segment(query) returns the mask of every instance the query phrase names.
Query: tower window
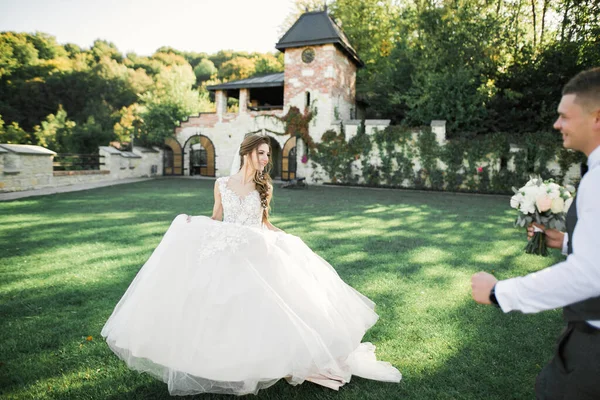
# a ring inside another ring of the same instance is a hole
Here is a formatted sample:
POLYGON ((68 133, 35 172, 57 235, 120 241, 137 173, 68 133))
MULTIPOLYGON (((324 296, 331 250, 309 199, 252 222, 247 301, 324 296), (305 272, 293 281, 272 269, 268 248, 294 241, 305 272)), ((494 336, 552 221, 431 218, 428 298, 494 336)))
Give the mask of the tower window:
POLYGON ((306 104, 305 106, 307 110, 310 106, 311 99, 310 92, 307 91, 306 94, 306 104))

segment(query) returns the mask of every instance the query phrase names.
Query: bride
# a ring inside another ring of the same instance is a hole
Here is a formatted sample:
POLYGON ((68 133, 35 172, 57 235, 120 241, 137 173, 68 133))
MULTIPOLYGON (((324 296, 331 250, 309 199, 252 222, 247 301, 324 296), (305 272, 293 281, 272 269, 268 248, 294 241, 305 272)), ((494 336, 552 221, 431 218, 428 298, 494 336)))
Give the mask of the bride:
POLYGON ((270 165, 270 142, 266 136, 253 135, 245 138, 240 147, 241 169, 232 176, 217 179, 214 190, 215 203, 212 217, 178 215, 159 245, 137 275, 117 305, 101 332, 112 351, 135 370, 148 373, 167 383, 170 395, 184 395, 208 392, 242 395, 257 392, 272 385, 282 377, 293 385, 308 381, 337 390, 354 375, 387 382, 400 382, 401 374, 391 364, 375 360, 375 345, 361 342, 363 335, 378 319, 373 302, 346 284, 328 263, 308 248, 300 238, 285 233, 271 224, 268 218, 269 204, 273 194, 268 172, 270 165))

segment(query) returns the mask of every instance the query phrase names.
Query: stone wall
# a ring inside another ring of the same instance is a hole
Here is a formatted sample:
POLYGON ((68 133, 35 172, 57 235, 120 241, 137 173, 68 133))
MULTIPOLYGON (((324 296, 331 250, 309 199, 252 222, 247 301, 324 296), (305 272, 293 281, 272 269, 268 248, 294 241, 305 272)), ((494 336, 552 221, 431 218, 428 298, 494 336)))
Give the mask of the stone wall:
POLYGON ((147 177, 162 175, 162 151, 140 147, 134 148, 133 152, 125 152, 109 147, 99 147, 102 165, 99 170, 67 171, 53 171, 53 159, 56 153, 39 146, 15 145, 0 144, 0 192, 9 192, 70 185, 82 183, 110 181, 130 178, 147 177))
POLYGON ((52 184, 53 174, 52 160, 56 153, 39 146, 0 144, 0 192, 27 190, 36 188, 49 186, 52 184))

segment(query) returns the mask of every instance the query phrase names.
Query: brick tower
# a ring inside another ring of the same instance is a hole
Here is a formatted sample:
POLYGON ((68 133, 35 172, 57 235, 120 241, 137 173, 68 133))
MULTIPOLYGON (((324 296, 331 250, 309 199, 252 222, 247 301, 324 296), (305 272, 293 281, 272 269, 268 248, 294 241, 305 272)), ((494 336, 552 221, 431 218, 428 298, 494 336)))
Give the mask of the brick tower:
POLYGON ((331 126, 332 122, 339 119, 346 120, 354 118, 355 108, 355 93, 356 71, 364 65, 337 24, 330 17, 326 11, 305 12, 282 37, 276 45, 277 49, 285 53, 284 94, 284 107, 295 106, 302 111, 311 106, 317 109, 318 114, 315 124, 311 124, 310 134, 318 141, 322 133, 331 126))

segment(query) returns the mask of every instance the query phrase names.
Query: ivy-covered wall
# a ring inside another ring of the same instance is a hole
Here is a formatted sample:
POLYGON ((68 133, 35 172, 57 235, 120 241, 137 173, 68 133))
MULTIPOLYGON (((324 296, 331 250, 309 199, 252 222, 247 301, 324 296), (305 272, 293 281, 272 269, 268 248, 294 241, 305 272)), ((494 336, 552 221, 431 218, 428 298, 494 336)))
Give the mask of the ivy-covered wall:
POLYGON ((578 166, 584 159, 583 154, 563 149, 560 134, 553 132, 535 132, 519 135, 499 132, 477 137, 446 140, 435 133, 436 126, 413 129, 400 126, 392 126, 367 132, 364 120, 353 135, 348 135, 346 127, 342 122, 337 128, 326 131, 310 156, 314 171, 312 179, 326 183, 474 192, 485 193, 512 193, 512 186, 519 187, 527 181, 530 174, 540 174, 544 179, 553 178, 558 182, 573 183, 580 179, 578 166))

